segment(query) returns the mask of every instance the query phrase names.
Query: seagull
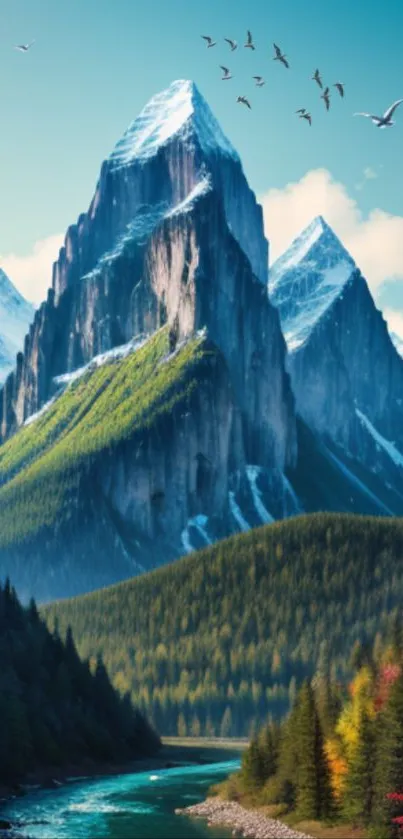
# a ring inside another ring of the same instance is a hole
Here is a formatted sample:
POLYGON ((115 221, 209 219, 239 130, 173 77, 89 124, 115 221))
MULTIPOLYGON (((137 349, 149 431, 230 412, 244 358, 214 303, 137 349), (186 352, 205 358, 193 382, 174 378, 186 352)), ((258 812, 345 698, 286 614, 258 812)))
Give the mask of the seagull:
POLYGON ((225 67, 221 65, 220 66, 223 71, 224 75, 222 76, 222 80, 227 80, 233 78, 228 68, 225 67))
POLYGON ((213 39, 209 36, 201 36, 207 43, 207 48, 210 48, 216 45, 217 42, 213 41, 213 39))
POLYGON ((297 110, 296 113, 297 114, 303 115, 303 114, 307 113, 306 109, 305 108, 301 108, 297 110))
POLYGON ((26 44, 16 45, 15 48, 16 49, 23 52, 27 52, 32 46, 35 42, 35 40, 34 40, 28 44, 26 44))
POLYGON ((312 80, 315 80, 321 89, 322 87, 323 89, 323 85, 319 70, 320 69, 316 69, 314 75, 312 76, 312 80))
POLYGON ((228 43, 231 49, 231 51, 233 51, 237 49, 237 42, 231 39, 227 38, 223 39, 228 43))
POLYGON ((256 82, 256 86, 262 87, 265 83, 265 80, 260 76, 253 76, 253 78, 256 82))
POLYGON ((321 96, 325 103, 326 109, 328 111, 330 107, 330 96, 329 87, 326 87, 323 94, 321 96))
POLYGON ((393 126, 394 122, 391 118, 394 112, 401 103, 403 103, 403 99, 398 100, 386 110, 382 117, 367 113, 357 113, 353 115, 359 115, 370 118, 375 125, 380 128, 389 127, 393 126))
POLYGON ((255 47, 252 41, 252 35, 250 31, 248 29, 247 34, 247 41, 244 45, 245 48, 249 48, 253 50, 255 50, 255 47))
POLYGON ((307 112, 303 113, 299 113, 299 118, 304 119, 306 119, 309 123, 311 127, 312 121, 311 115, 307 112))
POLYGON ((241 103, 245 105, 250 109, 251 109, 251 106, 248 100, 245 96, 238 96, 237 99, 237 103, 241 103))
POLYGON ((274 60, 278 60, 280 61, 284 64, 286 68, 289 68, 289 64, 284 54, 282 54, 281 49, 275 44, 273 44, 276 54, 273 59, 274 60))
POLYGON ((338 82, 333 85, 335 87, 336 87, 339 93, 342 98, 344 97, 344 83, 338 82))

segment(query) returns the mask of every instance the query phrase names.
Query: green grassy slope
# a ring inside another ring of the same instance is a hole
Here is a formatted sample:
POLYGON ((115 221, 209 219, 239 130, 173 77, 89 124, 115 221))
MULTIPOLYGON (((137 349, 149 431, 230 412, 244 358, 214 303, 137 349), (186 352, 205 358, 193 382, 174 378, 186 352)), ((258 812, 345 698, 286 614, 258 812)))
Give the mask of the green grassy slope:
POLYGON ((213 351, 202 338, 195 338, 169 357, 169 337, 167 328, 163 328, 147 341, 145 345, 124 359, 112 361, 89 371, 71 383, 63 394, 36 420, 23 428, 0 449, 0 549, 34 538, 44 528, 58 526, 71 515, 71 498, 78 492, 81 476, 100 452, 112 450, 117 444, 139 431, 149 428, 165 413, 171 412, 174 406, 188 397, 197 385, 201 366, 213 351))
POLYGON ((71 623, 81 654, 90 657, 101 651, 117 688, 130 691, 134 700, 149 711, 162 734, 246 735, 251 717, 261 720, 268 712, 281 713, 295 692, 295 682, 313 672, 320 656, 327 659, 334 674, 344 678, 349 672, 347 658, 356 639, 374 640, 377 632, 386 632, 394 608, 403 600, 403 520, 338 514, 315 514, 284 521, 234 537, 149 574, 77 599, 55 603, 43 611, 51 626, 56 616, 63 633, 71 623))

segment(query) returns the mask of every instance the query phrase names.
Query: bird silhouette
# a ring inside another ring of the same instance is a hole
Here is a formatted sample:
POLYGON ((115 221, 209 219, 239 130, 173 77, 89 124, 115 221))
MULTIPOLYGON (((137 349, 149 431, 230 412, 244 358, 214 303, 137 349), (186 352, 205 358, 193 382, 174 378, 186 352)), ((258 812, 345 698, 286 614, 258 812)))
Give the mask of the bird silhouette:
POLYGON ((296 114, 300 114, 301 115, 307 113, 306 109, 305 108, 301 108, 296 111, 296 114))
POLYGON ((275 44, 273 44, 276 54, 273 59, 273 60, 277 60, 283 63, 286 68, 289 68, 289 64, 286 57, 282 52, 280 48, 275 44))
POLYGON ((229 69, 221 65, 220 66, 223 71, 224 75, 222 76, 222 80, 227 80, 233 78, 233 77, 230 72, 229 69))
POLYGON ((250 109, 251 109, 251 106, 248 100, 245 96, 238 96, 237 99, 237 103, 241 103, 245 105, 250 109))
POLYGON ((344 97, 344 83, 338 82, 333 85, 335 87, 336 87, 339 93, 342 98, 344 97))
POLYGON ((233 51, 237 49, 237 42, 231 39, 227 38, 223 39, 228 43, 231 49, 231 51, 233 51))
POLYGON ((213 41, 213 39, 209 36, 201 36, 207 43, 207 48, 210 48, 216 45, 217 42, 213 41))
POLYGON ((253 50, 255 50, 255 47, 253 43, 251 31, 248 30, 247 33, 247 41, 244 45, 245 48, 249 48, 253 50))
POLYGON ((306 112, 305 113, 301 113, 299 116, 300 119, 304 119, 308 121, 311 127, 312 123, 312 118, 310 113, 306 112))
POLYGON ((263 77, 261 76, 253 76, 253 78, 256 82, 256 86, 262 87, 265 83, 265 81, 263 77))
POLYGON ((27 44, 16 45, 15 48, 16 49, 23 52, 27 52, 32 46, 35 42, 35 40, 33 40, 33 41, 27 44))
POLYGON ((325 102, 326 110, 329 111, 330 105, 330 94, 329 87, 326 87, 323 94, 322 93, 321 97, 324 101, 325 102))
POLYGON ((390 127, 394 125, 394 122, 391 118, 394 112, 401 103, 403 103, 403 99, 400 99, 391 105, 385 112, 382 117, 377 116, 372 114, 359 112, 353 115, 359 115, 370 118, 375 125, 380 128, 390 127))
POLYGON ((312 76, 312 80, 315 80, 318 85, 322 90, 323 86, 323 85, 319 70, 320 69, 316 69, 314 75, 312 76))

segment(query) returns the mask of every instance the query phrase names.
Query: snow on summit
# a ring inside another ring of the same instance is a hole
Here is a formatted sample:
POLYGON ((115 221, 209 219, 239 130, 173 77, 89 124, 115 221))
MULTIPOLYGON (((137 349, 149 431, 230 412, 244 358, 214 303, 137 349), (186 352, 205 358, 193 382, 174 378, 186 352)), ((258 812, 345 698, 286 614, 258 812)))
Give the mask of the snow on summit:
POLYGON ((312 330, 337 297, 342 295, 345 284, 349 281, 356 266, 352 258, 334 233, 320 215, 292 243, 286 252, 271 266, 269 274, 269 295, 272 303, 278 308, 284 335, 289 351, 293 352, 300 348, 308 338, 312 330))
POLYGON ((203 151, 208 153, 218 149, 226 155, 239 160, 239 156, 224 134, 209 106, 194 83, 188 80, 179 80, 173 82, 167 89, 153 96, 138 116, 131 124, 116 145, 109 159, 110 166, 115 169, 125 166, 136 160, 144 160, 155 155, 162 146, 175 136, 181 136, 184 140, 191 139, 196 134, 203 151))
POLYGON ((34 315, 34 307, 24 299, 14 286, 2 269, 0 267, 0 384, 4 381, 8 374, 13 369, 17 352, 23 349, 24 339, 34 315))

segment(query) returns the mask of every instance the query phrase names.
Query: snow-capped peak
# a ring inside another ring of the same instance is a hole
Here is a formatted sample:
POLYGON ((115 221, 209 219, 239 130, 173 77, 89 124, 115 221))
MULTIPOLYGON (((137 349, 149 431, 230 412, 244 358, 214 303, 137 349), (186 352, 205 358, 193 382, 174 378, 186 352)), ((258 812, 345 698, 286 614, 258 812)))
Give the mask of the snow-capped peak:
POLYGON ((224 134, 218 122, 194 82, 187 80, 176 80, 167 89, 153 96, 138 116, 131 124, 116 145, 109 159, 109 168, 116 169, 129 165, 135 160, 143 160, 153 156, 173 137, 179 135, 185 140, 192 139, 195 134, 203 150, 207 153, 218 150, 225 155, 239 160, 239 156, 224 134))
POLYGON ((356 267, 354 261, 323 217, 318 215, 310 224, 291 244, 287 251, 274 263, 269 272, 269 293, 272 302, 279 310, 284 335, 289 351, 293 352, 302 346, 319 320, 336 298, 342 295, 344 287, 351 277, 356 267))
POLYGON ((14 368, 15 357, 18 351, 23 349, 24 338, 34 315, 34 307, 25 300, 1 268, 0 269, 0 383, 2 383, 8 374, 14 368))

